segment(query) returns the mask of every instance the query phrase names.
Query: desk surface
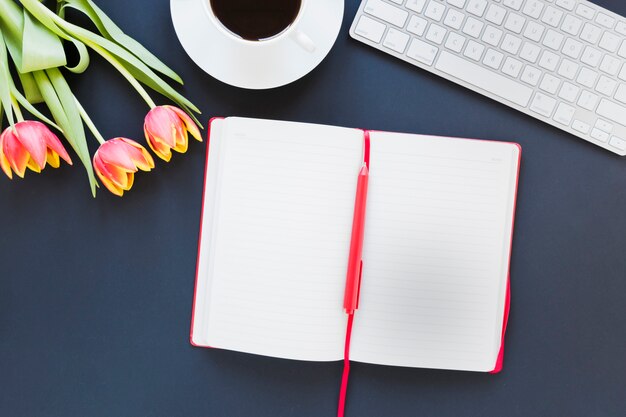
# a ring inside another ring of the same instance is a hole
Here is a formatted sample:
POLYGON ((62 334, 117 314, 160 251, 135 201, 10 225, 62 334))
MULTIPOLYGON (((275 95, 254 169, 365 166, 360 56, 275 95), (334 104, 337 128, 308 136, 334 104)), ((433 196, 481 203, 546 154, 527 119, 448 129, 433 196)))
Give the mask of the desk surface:
MULTIPOLYGON (((623 416, 626 409, 626 325, 626 161, 519 113, 351 40, 347 32, 359 1, 349 0, 340 37, 327 59, 311 74, 290 86, 270 91, 244 91, 221 84, 197 68, 180 48, 169 17, 169 2, 111 0, 101 3, 110 16, 180 73, 187 83, 184 91, 204 112, 205 120, 214 115, 242 115, 401 131, 518 141, 524 151, 512 264, 512 303, 503 373, 494 375, 353 364, 347 414, 353 416, 623 416)), ((342 365, 338 363, 307 363, 190 347, 188 340, 200 209, 205 144, 192 143, 190 153, 137 178, 133 190, 121 200, 103 191, 92 200, 83 171, 65 167, 11 182, 0 177, 0 416, 164 416, 334 416, 342 365)), ((97 58, 86 75, 69 80, 106 137, 121 135, 140 138, 145 107, 122 79, 97 58)), ((598 0, 600 4, 626 16, 626 3, 619 0, 598 0)))

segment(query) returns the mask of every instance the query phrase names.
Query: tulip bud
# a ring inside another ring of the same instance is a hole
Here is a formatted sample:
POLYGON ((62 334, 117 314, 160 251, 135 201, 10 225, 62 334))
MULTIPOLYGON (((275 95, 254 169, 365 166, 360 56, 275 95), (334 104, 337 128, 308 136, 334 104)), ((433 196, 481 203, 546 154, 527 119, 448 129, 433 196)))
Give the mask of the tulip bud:
POLYGON ((172 154, 171 150, 181 153, 185 153, 188 148, 188 132, 198 141, 202 141, 199 129, 192 119, 183 111, 178 108, 171 106, 158 106, 149 111, 145 119, 144 128, 144 132, 149 146, 158 157, 166 161, 170 161, 172 154))
POLYGON ((22 121, 8 128, 0 135, 0 167, 8 177, 12 179, 12 172, 23 178, 27 168, 38 173, 45 168, 47 163, 57 169, 60 165, 60 157, 72 166, 70 157, 57 136, 42 123, 35 121, 22 121))
POLYGON ((134 175, 138 170, 149 171, 154 167, 154 161, 146 149, 135 141, 124 138, 116 138, 107 141, 99 147, 94 156, 93 163, 96 173, 106 188, 114 194, 122 197, 124 192, 130 190, 134 182, 134 175))

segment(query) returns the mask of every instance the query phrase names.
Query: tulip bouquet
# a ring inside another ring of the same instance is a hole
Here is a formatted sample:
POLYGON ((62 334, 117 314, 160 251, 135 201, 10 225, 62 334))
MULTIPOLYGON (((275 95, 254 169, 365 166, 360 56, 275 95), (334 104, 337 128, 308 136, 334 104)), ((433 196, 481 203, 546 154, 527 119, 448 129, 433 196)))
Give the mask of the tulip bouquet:
POLYGON ((91 0, 57 0, 53 8, 40 0, 0 0, 0 128, 4 122, 4 114, 8 125, 0 136, 0 169, 11 179, 14 174, 23 178, 27 169, 39 173, 47 166, 59 167, 61 159, 71 165, 73 162, 54 129, 67 141, 86 170, 93 196, 98 186, 96 175, 105 187, 116 195, 121 196, 132 187, 137 170, 148 171, 155 167, 153 158, 144 146, 128 138, 104 139, 65 80, 62 69, 80 74, 88 68, 91 51, 98 54, 114 67, 141 96, 150 108, 144 122, 144 133, 150 149, 162 160, 170 161, 173 150, 180 153, 187 152, 189 135, 201 142, 199 123, 194 113, 201 113, 192 103, 176 91, 164 78, 182 84, 180 77, 136 41, 128 36, 91 0), (93 31, 72 23, 65 17, 68 8, 82 13, 93 23, 93 31), (171 100, 176 106, 167 105, 157 106, 147 91, 146 87, 171 100), (92 159, 87 144, 86 128, 100 144, 92 159), (78 62, 70 67, 65 52, 67 45, 77 50, 78 62), (25 120, 24 111, 40 121, 25 120))

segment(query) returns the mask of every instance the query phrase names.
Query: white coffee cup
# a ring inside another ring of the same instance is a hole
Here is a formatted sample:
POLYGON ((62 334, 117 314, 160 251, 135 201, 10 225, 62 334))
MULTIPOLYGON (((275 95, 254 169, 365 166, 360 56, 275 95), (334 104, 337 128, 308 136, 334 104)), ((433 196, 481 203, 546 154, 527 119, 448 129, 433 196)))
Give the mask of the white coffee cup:
POLYGON ((312 53, 316 51, 317 47, 313 40, 299 28, 302 18, 306 13, 308 4, 316 0, 300 0, 301 4, 298 12, 296 16, 288 26, 280 32, 270 37, 257 40, 251 40, 243 38, 229 29, 219 18, 214 11, 210 0, 205 0, 206 8, 207 13, 212 24, 221 32, 226 36, 231 38, 233 41, 244 44, 248 48, 256 46, 261 47, 267 47, 269 44, 281 42, 288 39, 294 42, 300 47, 307 52, 312 53))

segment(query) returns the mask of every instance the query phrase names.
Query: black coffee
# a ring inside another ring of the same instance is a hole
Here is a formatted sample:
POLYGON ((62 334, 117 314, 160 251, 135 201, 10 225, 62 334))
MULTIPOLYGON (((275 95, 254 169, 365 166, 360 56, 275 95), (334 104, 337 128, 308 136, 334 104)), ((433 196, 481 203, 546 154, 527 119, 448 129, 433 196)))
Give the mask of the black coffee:
POLYGON ((215 15, 222 24, 230 31, 243 39, 255 41, 270 38, 282 32, 293 23, 299 13, 301 5, 301 0, 210 0, 210 4, 215 15))

